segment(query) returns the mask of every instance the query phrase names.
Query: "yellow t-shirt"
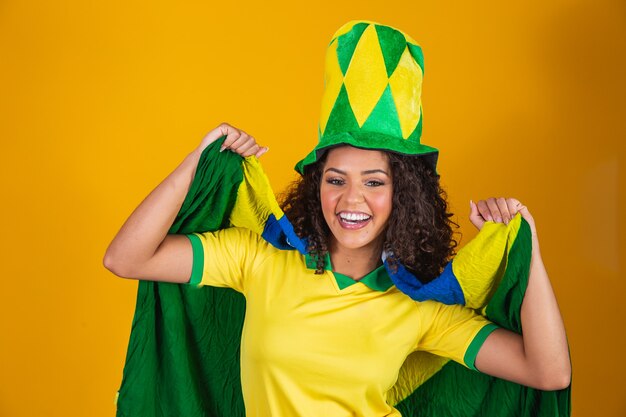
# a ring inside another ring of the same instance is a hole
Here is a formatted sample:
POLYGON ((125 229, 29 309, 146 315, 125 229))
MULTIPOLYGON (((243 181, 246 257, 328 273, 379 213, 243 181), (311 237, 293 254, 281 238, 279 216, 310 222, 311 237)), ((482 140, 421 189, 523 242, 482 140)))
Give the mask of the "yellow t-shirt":
POLYGON ((400 367, 408 355, 415 350, 423 350, 447 357, 471 368, 480 345, 496 326, 471 310, 458 305, 448 306, 434 301, 416 302, 398 290, 392 283, 384 268, 380 267, 358 282, 329 270, 320 276, 307 267, 306 257, 296 251, 276 249, 248 229, 231 228, 212 233, 189 235, 194 253, 194 261, 191 283, 232 288, 244 294, 246 301, 246 313, 241 342, 241 369, 243 397, 247 416, 312 416, 400 416, 399 412, 386 402, 387 393, 396 381, 400 367))

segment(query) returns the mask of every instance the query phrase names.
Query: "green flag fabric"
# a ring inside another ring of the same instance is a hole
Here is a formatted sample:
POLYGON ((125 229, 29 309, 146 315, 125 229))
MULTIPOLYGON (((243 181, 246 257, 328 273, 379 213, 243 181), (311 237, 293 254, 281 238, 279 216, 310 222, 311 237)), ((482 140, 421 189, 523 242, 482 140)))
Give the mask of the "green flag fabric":
MULTIPOLYGON (((232 289, 140 281, 131 333, 117 405, 117 417, 195 417, 206 416, 245 417, 240 378, 239 349, 245 310, 245 297, 232 289)), ((424 352, 415 352, 408 357, 401 370, 395 387, 389 392, 388 399, 405 417, 542 416, 570 416, 570 388, 559 391, 540 391, 485 375, 443 358, 424 352)), ((289 250, 288 243, 302 251, 302 242, 298 242, 270 192, 267 179, 255 159, 244 159, 231 152, 219 152, 223 138, 208 146, 202 155, 192 185, 169 233, 184 234, 217 230, 235 225, 254 230, 276 246, 289 250), (278 237, 275 228, 279 222, 286 231, 278 237)), ((527 284, 531 250, 529 225, 519 215, 508 227, 492 224, 483 228, 475 240, 467 244, 433 285, 418 289, 420 299, 451 300, 475 309, 502 327, 521 332, 519 312, 527 284), (462 292, 461 296, 446 297, 448 291, 462 292)))
MULTIPOLYGON (((453 417, 464 416, 468 417, 489 416, 505 417, 522 416, 526 417, 571 416, 571 387, 558 391, 542 391, 473 371, 451 361, 447 361, 443 367, 396 404, 396 408, 405 416, 436 417, 453 417)), ((502 260, 503 275, 488 303, 482 310, 489 319, 501 327, 522 333, 520 310, 528 281, 528 275, 531 253, 531 232, 527 222, 521 220, 519 231, 508 253, 508 257, 502 260)), ((434 355, 424 352, 413 353, 424 358, 413 359, 416 363, 404 370, 405 374, 410 373, 419 374, 420 370, 416 368, 429 360, 434 355)))

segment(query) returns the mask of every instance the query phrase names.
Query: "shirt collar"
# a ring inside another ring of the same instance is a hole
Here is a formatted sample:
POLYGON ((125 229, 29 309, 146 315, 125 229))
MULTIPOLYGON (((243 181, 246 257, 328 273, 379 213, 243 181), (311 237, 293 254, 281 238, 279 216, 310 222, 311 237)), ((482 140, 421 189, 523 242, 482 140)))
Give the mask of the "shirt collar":
MULTIPOLYGON (((373 290, 383 292, 389 289, 393 284, 384 265, 378 267, 359 280, 355 280, 352 278, 334 271, 332 269, 332 265, 330 259, 330 255, 327 253, 325 257, 325 270, 331 271, 337 283, 338 287, 342 290, 356 283, 361 282, 369 288, 373 290)), ((308 269, 317 269, 317 264, 315 258, 308 253, 303 256, 305 256, 306 265, 308 269)))

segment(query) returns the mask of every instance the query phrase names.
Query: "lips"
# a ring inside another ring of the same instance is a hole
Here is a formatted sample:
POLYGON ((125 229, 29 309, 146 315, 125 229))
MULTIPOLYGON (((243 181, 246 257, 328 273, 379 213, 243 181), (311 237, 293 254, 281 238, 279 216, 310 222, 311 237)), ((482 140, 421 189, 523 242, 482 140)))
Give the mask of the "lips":
POLYGON ((338 212, 337 216, 339 223, 343 228, 353 230, 362 228, 366 226, 371 220, 372 216, 365 213, 359 212, 343 212, 343 211, 339 213, 338 212))

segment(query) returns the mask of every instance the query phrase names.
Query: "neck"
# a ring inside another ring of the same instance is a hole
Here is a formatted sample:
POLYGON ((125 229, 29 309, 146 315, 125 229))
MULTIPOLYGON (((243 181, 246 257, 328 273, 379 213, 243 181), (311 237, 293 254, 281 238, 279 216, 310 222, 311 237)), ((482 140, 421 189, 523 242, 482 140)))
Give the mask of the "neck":
POLYGON ((359 280, 382 264, 381 256, 382 250, 382 244, 378 244, 363 248, 353 249, 341 247, 334 240, 330 246, 330 256, 332 265, 334 271, 342 274, 356 280, 359 280))

